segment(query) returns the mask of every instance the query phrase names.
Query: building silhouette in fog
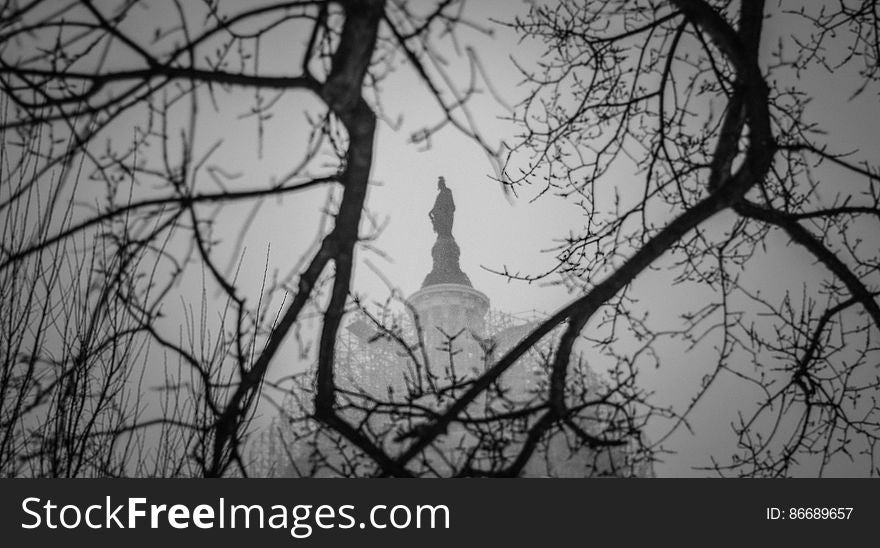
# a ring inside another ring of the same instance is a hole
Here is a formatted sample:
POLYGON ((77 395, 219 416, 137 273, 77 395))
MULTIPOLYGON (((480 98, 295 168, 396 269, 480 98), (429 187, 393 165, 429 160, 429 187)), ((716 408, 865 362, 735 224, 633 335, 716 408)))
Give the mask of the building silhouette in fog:
MULTIPOLYGON (((337 383, 343 395, 344 416, 371 433, 391 455, 406 445, 408 435, 417 421, 410 414, 394 409, 402 403, 423 399, 439 412, 474 378, 532 331, 542 318, 536 313, 526 318, 491 309, 489 297, 475 287, 460 266, 460 248, 452 232, 455 207, 452 193, 441 176, 438 185, 438 196, 429 216, 437 236, 431 250, 433 264, 420 289, 404 300, 402 307, 387 306, 378 311, 361 310, 346 324, 337 341, 337 383)), ((268 476, 354 476, 371 474, 376 467, 340 438, 308 418, 312 392, 304 385, 301 394, 292 394, 260 445, 261 461, 268 476)), ((526 434, 525 425, 496 421, 485 427, 453 423, 446 434, 427 450, 425 458, 410 464, 422 476, 449 476, 471 466, 484 470, 498 467, 517 450, 526 434)), ((591 448, 563 430, 551 431, 542 440, 522 472, 524 476, 582 477, 587 476, 652 476, 650 465, 637 462, 629 446, 591 448)), ((474 417, 492 417, 546 395, 554 337, 552 333, 504 373, 498 383, 469 406, 474 417)), ((573 360, 570 380, 582 400, 601 389, 602 381, 582 360, 573 360)), ((596 415, 581 422, 583 430, 594 432, 602 427, 603 417, 596 415)))

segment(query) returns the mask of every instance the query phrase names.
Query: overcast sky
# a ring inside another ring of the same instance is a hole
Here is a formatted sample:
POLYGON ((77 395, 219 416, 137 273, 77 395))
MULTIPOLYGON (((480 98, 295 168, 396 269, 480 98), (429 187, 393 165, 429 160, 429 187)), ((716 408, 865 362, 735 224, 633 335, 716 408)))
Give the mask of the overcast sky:
MULTIPOLYGON (((493 179, 493 168, 479 148, 451 130, 441 132, 426 152, 406 143, 409 131, 432 119, 416 113, 428 107, 415 106, 410 98, 418 96, 418 83, 411 80, 398 86, 387 86, 386 105, 407 105, 403 129, 395 132, 385 125, 380 128, 374 179, 381 184, 370 192, 370 209, 390 220, 377 245, 393 259, 389 262, 370 257, 407 295, 418 288, 431 263, 429 250, 434 238, 426 215, 434 200, 436 176, 443 175, 454 192, 457 207, 454 232, 462 251, 461 265, 476 287, 488 295, 494 308, 514 313, 535 309, 551 313, 572 297, 560 287, 506 281, 480 267, 537 273, 553 264, 553 254, 541 252, 554 246, 554 240, 583 227, 582 213, 568 201, 549 196, 530 204, 536 189, 525 189, 520 198, 507 198, 493 179)), ((853 70, 828 75, 816 70, 803 73, 800 80, 789 73, 792 83, 815 96, 806 113, 834 136, 838 150, 861 150, 860 159, 880 158, 876 130, 879 120, 876 95, 867 94, 848 100, 863 79, 853 70)), ((757 396, 736 380, 724 379, 693 414, 693 435, 683 428, 667 445, 678 453, 656 467, 659 475, 704 474, 690 467, 707 465, 709 455, 728 455, 733 439, 729 426, 744 403, 757 396)), ((680 407, 690 398, 715 363, 709 346, 683 355, 681 344, 666 348, 662 367, 644 370, 642 382, 656 393, 657 400, 680 407)), ((817 284, 827 273, 780 234, 773 235, 767 254, 753 262, 751 274, 766 294, 782 296, 786 289, 798 293, 804 283, 817 284)), ((493 84, 508 105, 515 105, 526 93, 510 58, 523 62, 539 57, 543 45, 518 41, 513 31, 492 25, 495 34, 491 40, 473 33, 472 39, 493 84)), ((699 304, 705 295, 695 294, 692 287, 673 287, 671 274, 651 270, 638 279, 633 296, 639 299, 658 327, 677 321, 678 314, 699 304)), ((507 110, 488 96, 473 110, 487 139, 510 141, 516 127, 500 119, 507 110)), ((509 21, 524 2, 473 2, 468 5, 475 19, 501 18, 509 21)), ((773 44, 797 23, 794 17, 768 19, 762 44, 773 44)), ((358 272, 357 287, 370 292, 382 292, 382 285, 363 268, 358 272)), ((634 184, 637 175, 621 169, 610 176, 620 178, 621 185, 634 184)), ((843 463, 832 474, 864 473, 861 462, 850 469, 843 463)), ((840 185, 856 184, 849 175, 828 170, 828 177, 840 177, 840 185)), ((669 425, 655 424, 655 438, 669 425)), ((725 227, 725 217, 710 222, 725 227)))
MULTIPOLYGON (((359 251, 354 290, 370 299, 383 300, 389 294, 382 276, 408 296, 417 290, 431 267, 432 228, 427 215, 435 198, 437 177, 444 176, 456 200, 454 234, 461 249, 461 265, 476 287, 490 298, 493 308, 514 314, 535 310, 551 313, 574 297, 559 285, 510 282, 486 269, 501 269, 534 274, 552 267, 554 240, 583 228, 582 211, 571 202, 549 195, 532 202, 538 190, 525 188, 517 198, 505 192, 495 180, 496 168, 479 146, 449 126, 437 132, 428 143, 410 143, 412 134, 437 123, 441 113, 414 71, 404 66, 382 83, 383 120, 378 130, 368 209, 383 227, 377 240, 359 251), (368 264, 382 273, 377 276, 368 264)), ((314 111, 315 100, 304 92, 286 93, 264 123, 262 146, 258 146, 256 118, 247 115, 254 101, 255 92, 239 90, 217 96, 216 111, 205 93, 200 96, 196 157, 223 141, 208 163, 235 176, 228 181, 239 188, 262 187, 288 171, 297 162, 307 135, 306 112, 314 111)), ((490 36, 467 27, 459 28, 459 43, 474 49, 498 98, 480 81, 482 92, 468 104, 476 127, 493 148, 513 141, 518 128, 506 118, 527 93, 513 60, 526 66, 540 57, 544 45, 519 39, 514 32, 491 19, 509 20, 527 10, 526 2, 481 0, 468 2, 465 16, 493 32, 490 36)), ((284 275, 296 267, 319 234, 327 190, 318 189, 263 203, 243 242, 245 252, 238 276, 244 290, 256 299, 268 257, 269 272, 284 275)), ((806 114, 828 130, 840 151, 859 149, 861 159, 880 158, 876 132, 880 116, 876 96, 869 93, 847 100, 861 81, 856 71, 838 71, 832 76, 819 70, 802 75, 780 74, 815 97, 806 114)), ((668 448, 679 452, 656 467, 659 475, 703 474, 690 467, 707 464, 710 454, 728 455, 732 436, 728 426, 736 411, 753 396, 733 381, 724 381, 695 413, 693 435, 683 429, 669 441, 668 448)), ((684 355, 679 347, 660 348, 663 366, 643 372, 645 387, 656 392, 657 402, 683 406, 714 365, 710 346, 684 355)), ((750 273, 767 293, 781 295, 787 290, 799 291, 804 283, 816 284, 826 275, 809 257, 787 245, 786 239, 776 234, 768 242, 768 252, 753 263, 750 273)), ((667 271, 648 271, 635 282, 633 295, 650 314, 655 326, 677 322, 678 314, 706 297, 686 287, 675 287, 667 271)), ((251 205, 239 204, 225 208, 215 226, 219 257, 238 257, 235 243, 251 205)), ((259 65, 270 74, 290 72, 289 43, 265 41, 260 47, 259 65)), ((468 82, 466 49, 457 57, 449 39, 439 45, 449 61, 449 72, 463 89, 468 82)), ((292 347, 272 365, 273 378, 304 368, 315 356, 300 360, 292 347)), ((769 44, 798 27, 794 18, 769 18, 762 43, 769 44)), ((114 126, 107 136, 121 144, 130 137, 140 114, 134 113, 114 126)), ((198 296, 202 273, 193 269, 181 285, 181 295, 198 296)), ((637 175, 622 162, 609 176, 620 181, 621 188, 636 184, 637 175)), ((173 13, 145 12, 142 28, 130 32, 149 34, 154 25, 173 13)), ((841 466, 835 473, 859 473, 863 468, 841 466)), ((657 437, 670 425, 656 424, 649 435, 657 437)), ((843 174, 828 170, 825 174, 849 185, 843 174)), ((710 223, 722 229, 730 217, 721 216, 710 223)), ((169 303, 173 319, 178 303, 169 303)), ((299 44, 308 38, 304 26, 299 44)), ((280 307, 280 295, 269 306, 280 307)), ((265 101, 275 93, 260 92, 265 101)), ((88 190, 79 200, 89 202, 88 190)), ((320 157, 313 165, 320 172, 320 157)), ((213 184, 204 176, 206 189, 213 184)))
MULTIPOLYGON (((494 179, 496 169, 479 146, 449 126, 433 136, 428 146, 409 142, 413 133, 438 123, 440 112, 413 70, 401 69, 381 85, 385 120, 401 124, 396 128, 383 121, 379 127, 368 209, 383 226, 379 239, 360 251, 354 289, 369 299, 383 300, 389 294, 384 281, 367 266, 367 261, 406 296, 417 290, 431 266, 430 248, 435 238, 427 214, 435 198, 437 177, 443 175, 454 194, 456 206, 454 233, 461 249, 461 266, 475 285, 489 297, 494 308, 514 314, 532 310, 552 312, 573 298, 559 285, 509 282, 485 268, 537 273, 553 265, 554 240, 583 228, 582 211, 571 203, 551 195, 532 202, 537 190, 524 188, 518 198, 505 193, 494 179)), ((513 31, 489 21, 493 18, 509 20, 527 8, 525 1, 468 2, 466 16, 492 30, 492 37, 463 27, 458 38, 474 48, 499 99, 485 88, 469 105, 480 134, 493 146, 513 141, 517 128, 505 119, 527 92, 513 61, 527 65, 539 58, 544 45, 519 39, 513 31)), ((289 94, 273 110, 273 117, 266 122, 262 157, 257 157, 254 118, 237 119, 253 102, 253 92, 236 92, 222 100, 218 116, 202 117, 201 144, 207 148, 218 135, 225 141, 216 161, 260 185, 274 174, 286 173, 303 141, 303 103, 312 100, 305 94, 289 94)), ((261 280, 267 244, 271 242, 270 267, 286 273, 314 241, 326 192, 319 190, 264 204, 246 239, 246 256, 239 279, 261 280)), ((863 159, 880 157, 875 133, 878 121, 877 97, 867 94, 846 101, 861 81, 856 72, 837 71, 833 77, 819 71, 805 73, 800 81, 792 74, 782 75, 815 96, 807 114, 833 133, 842 150, 861 149, 863 159)), ((693 434, 682 428, 665 446, 676 453, 657 466, 658 475, 703 475, 691 467, 708 465, 710 455, 728 456, 734 439, 728 426, 755 395, 734 379, 722 379, 692 417, 693 434)), ((658 348, 663 365, 643 371, 644 388, 657 392, 655 402, 683 408, 714 364, 711 341, 685 355, 680 345, 658 348)), ((777 234, 771 237, 767 254, 754 261, 749 271, 767 294, 781 295, 787 290, 798 292, 804 283, 817 284, 825 274, 813 261, 777 234)), ((650 314, 655 327, 678 324, 678 315, 709 297, 672 284, 672 276, 662 270, 645 272, 636 282, 632 294, 650 314)), ((228 242, 237 236, 246 206, 228 208, 217 227, 217 235, 228 242)), ((771 44, 798 24, 793 18, 767 20, 763 44, 771 44)), ((441 43, 450 63, 450 73, 464 88, 467 84, 466 60, 455 57, 448 41, 441 43)), ((619 178, 621 188, 638 183, 637 175, 622 162, 610 176, 619 178)), ((263 44, 260 65, 276 63, 283 69, 287 57, 271 53, 282 48, 263 44)), ((310 362, 306 360, 277 360, 272 373, 279 376, 310 362)), ((656 438, 665 432, 670 423, 656 423, 649 434, 656 438)), ((864 467, 843 465, 831 473, 860 473, 864 467)), ((722 229, 731 218, 723 215, 709 223, 722 229)))

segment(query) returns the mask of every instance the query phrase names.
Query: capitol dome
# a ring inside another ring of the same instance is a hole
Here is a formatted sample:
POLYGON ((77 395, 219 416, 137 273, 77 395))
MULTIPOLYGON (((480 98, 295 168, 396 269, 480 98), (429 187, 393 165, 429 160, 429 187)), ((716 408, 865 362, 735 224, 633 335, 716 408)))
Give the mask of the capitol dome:
MULTIPOLYGON (((432 415, 442 413, 491 364, 531 332, 543 318, 537 311, 525 317, 491 309, 489 297, 475 288, 460 266, 460 248, 452 233, 455 206, 452 193, 441 176, 437 199, 429 215, 437 237, 431 251, 433 266, 419 290, 397 304, 372 311, 361 305, 338 337, 336 377, 341 396, 338 405, 343 415, 392 457, 403 450, 432 415)), ((507 469, 517 470, 514 475, 538 477, 652 476, 650 464, 642 460, 632 443, 592 444, 618 426, 600 411, 580 413, 571 425, 585 435, 575 435, 563 428, 552 428, 538 440, 529 440, 530 419, 519 411, 542 404, 549 385, 549 361, 556 337, 553 332, 520 359, 462 412, 443 434, 407 465, 415 476, 505 475, 507 469), (510 468, 526 443, 533 444, 527 463, 510 468)), ((310 418, 312 393, 306 373, 261 441, 259 462, 267 476, 375 476, 377 464, 344 437, 310 418)), ((603 383, 581 356, 572 360, 568 397, 585 403, 602 391, 603 383)))

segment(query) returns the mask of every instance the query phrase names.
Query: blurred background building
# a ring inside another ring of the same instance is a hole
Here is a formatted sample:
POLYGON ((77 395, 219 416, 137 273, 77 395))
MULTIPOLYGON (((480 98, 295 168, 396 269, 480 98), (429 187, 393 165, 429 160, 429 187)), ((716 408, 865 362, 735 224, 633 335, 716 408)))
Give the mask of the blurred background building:
MULTIPOLYGON (((544 317, 540 313, 514 314, 492 309, 489 297, 474 287, 460 266, 460 248, 452 233, 454 199, 441 176, 437 200, 429 215, 438 236, 431 250, 433 266, 419 290, 396 304, 393 299, 378 307, 359 306, 337 340, 337 383, 341 390, 343 415, 392 455, 404 447, 431 410, 439 413, 478 375, 532 331, 544 317)), ((468 408, 463 421, 454 423, 414 466, 419 475, 444 477, 465 474, 472 469, 489 470, 502 469, 521 447, 530 425, 529 420, 503 419, 511 410, 524 408, 546 396, 550 358, 556 337, 555 332, 533 347, 508 370, 494 386, 468 408)), ((330 433, 310 417, 312 387, 299 384, 285 401, 281 411, 257 445, 256 458, 261 473, 272 476, 358 476, 375 474, 376 466, 338 434, 330 433)), ((631 444, 595 448, 560 428, 543 437, 520 475, 536 477, 652 476, 651 464, 640 461, 631 444)), ((572 359, 569 391, 581 401, 588 401, 602 390, 603 382, 580 355, 572 359)), ((579 426, 592 434, 608 430, 608 420, 598 411, 582 415, 579 426)))

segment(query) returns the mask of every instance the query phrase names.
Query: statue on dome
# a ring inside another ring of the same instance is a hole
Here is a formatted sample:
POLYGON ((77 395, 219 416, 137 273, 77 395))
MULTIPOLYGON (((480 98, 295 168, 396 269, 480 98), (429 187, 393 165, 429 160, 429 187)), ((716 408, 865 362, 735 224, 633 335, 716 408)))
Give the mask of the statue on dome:
POLYGON ((429 213, 429 217, 433 225, 434 231, 440 236, 451 236, 454 217, 455 206, 451 190, 446 186, 444 177, 440 176, 438 180, 438 189, 439 191, 432 209, 429 213))
POLYGON ((433 268, 424 280, 422 287, 440 284, 458 284, 473 287, 467 275, 461 270, 459 262, 460 254, 459 247, 452 234, 455 206, 451 190, 446 186, 444 177, 440 176, 438 180, 438 193, 433 207, 428 214, 437 237, 431 251, 433 262, 433 268))

